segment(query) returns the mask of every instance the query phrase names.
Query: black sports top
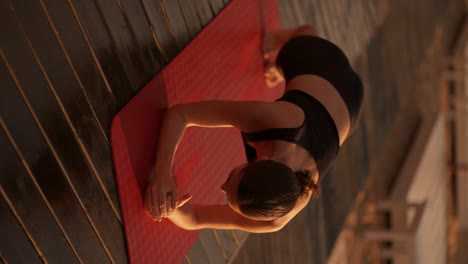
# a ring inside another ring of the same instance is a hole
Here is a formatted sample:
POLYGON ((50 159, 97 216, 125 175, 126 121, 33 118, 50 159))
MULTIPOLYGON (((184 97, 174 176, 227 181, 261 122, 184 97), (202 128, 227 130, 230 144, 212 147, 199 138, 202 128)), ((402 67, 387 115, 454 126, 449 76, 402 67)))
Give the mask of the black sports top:
MULTIPOLYGON (((350 116, 350 127, 349 136, 357 126, 363 103, 363 86, 361 80, 352 68, 347 57, 340 48, 330 41, 315 36, 301 35, 291 39, 280 49, 276 61, 277 67, 282 69, 287 83, 296 76, 303 74, 311 74, 319 76, 330 82, 345 102, 350 116)), ((339 135, 335 124, 331 116, 324 106, 316 99, 303 91, 291 89, 276 101, 286 101, 297 105, 305 112, 305 118, 303 124, 296 128, 285 128, 271 129, 250 133, 242 133, 248 162, 258 159, 255 148, 245 143, 266 140, 282 140, 298 144, 305 148, 312 155, 316 162, 321 180, 337 156, 339 148, 339 135)))
MULTIPOLYGON (((244 143, 268 140, 281 140, 295 143, 300 145, 306 149, 314 158, 316 162, 320 176, 324 175, 338 154, 339 146, 339 137, 337 129, 331 116, 326 109, 318 100, 306 93, 300 90, 290 90, 284 94, 284 96, 275 101, 286 101, 294 104, 298 106, 304 111, 305 117, 302 125, 296 128, 282 128, 270 129, 249 133, 242 132, 244 143)), ((257 157, 255 149, 249 145, 245 144, 248 161, 254 161, 257 157)))

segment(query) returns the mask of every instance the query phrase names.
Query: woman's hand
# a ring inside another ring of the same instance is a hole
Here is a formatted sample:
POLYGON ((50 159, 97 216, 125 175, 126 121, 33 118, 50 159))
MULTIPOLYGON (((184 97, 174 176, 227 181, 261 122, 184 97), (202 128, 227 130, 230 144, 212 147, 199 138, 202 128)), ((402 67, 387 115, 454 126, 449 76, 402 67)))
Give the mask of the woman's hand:
MULTIPOLYGON (((178 201, 179 195, 177 187, 171 172, 164 172, 160 170, 154 169, 151 173, 145 195, 145 207, 153 219, 160 221, 163 217, 165 218, 169 216, 178 206, 182 206, 180 202, 184 202, 184 200, 178 201)), ((191 197, 190 198, 185 201, 186 203, 191 197)))

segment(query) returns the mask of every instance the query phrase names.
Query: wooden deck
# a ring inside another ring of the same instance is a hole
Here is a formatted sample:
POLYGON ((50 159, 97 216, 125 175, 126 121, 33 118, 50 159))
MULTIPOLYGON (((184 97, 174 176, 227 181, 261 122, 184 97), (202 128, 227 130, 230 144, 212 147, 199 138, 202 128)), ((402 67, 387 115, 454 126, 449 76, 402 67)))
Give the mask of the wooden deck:
MULTIPOLYGON (((188 43, 229 1, 224 0, 139 0, 50 1, 0 0, 0 85, 0 232, 4 238, 0 243, 0 263, 127 263, 124 237, 109 142, 109 129, 112 118, 141 88, 179 53, 188 43)), ((323 197, 314 201, 283 230, 272 234, 249 234, 237 231, 205 230, 184 262, 193 263, 324 263, 331 251, 356 196, 366 180, 370 165, 378 155, 401 106, 410 102, 409 96, 420 96, 419 102, 427 101, 436 106, 438 98, 437 89, 429 85, 438 67, 429 67, 429 72, 419 72, 422 64, 434 65, 434 60, 440 57, 438 46, 430 53, 438 23, 446 13, 444 0, 416 0, 405 10, 406 1, 354 0, 279 0, 283 28, 306 23, 314 24, 322 35, 340 45, 350 57, 366 83, 366 106, 360 126, 342 149, 339 159, 322 186, 323 197), (427 90, 418 87, 424 80, 427 90)))
POLYGON ((3 236, 0 259, 5 263, 38 263, 42 261, 53 263, 127 263, 126 250, 109 142, 110 123, 114 115, 154 76, 178 54, 188 43, 229 1, 214 0, 194 1, 146 1, 117 0, 103 1, 49 1, 0 0, 0 27, 3 36, 0 40, 0 172, 0 220, 0 232, 3 236))

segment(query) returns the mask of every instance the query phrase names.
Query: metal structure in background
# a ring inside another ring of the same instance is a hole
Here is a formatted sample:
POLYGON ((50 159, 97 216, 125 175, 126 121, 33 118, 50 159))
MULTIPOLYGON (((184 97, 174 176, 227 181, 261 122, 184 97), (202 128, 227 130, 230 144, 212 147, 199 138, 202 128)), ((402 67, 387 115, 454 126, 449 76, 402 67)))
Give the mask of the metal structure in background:
POLYGON ((465 21, 455 48, 449 69, 445 74, 450 84, 451 93, 450 102, 450 108, 452 112, 454 134, 453 155, 454 153, 452 168, 455 176, 455 180, 457 188, 455 191, 457 195, 456 210, 460 225, 460 229, 464 230, 468 230, 468 138, 467 140, 468 132, 468 18, 465 17, 465 21))

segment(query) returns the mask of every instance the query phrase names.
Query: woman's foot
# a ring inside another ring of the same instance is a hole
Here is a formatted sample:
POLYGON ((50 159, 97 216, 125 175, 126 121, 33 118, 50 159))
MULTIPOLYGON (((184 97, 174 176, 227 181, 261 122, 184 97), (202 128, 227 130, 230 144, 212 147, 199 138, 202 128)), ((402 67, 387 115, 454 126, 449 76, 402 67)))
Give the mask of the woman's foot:
POLYGON ((264 59, 265 67, 265 72, 264 76, 265 78, 265 82, 268 88, 272 88, 277 86, 279 84, 284 81, 283 77, 276 66, 274 62, 268 59, 264 59))
POLYGON ((315 28, 309 25, 302 25, 295 28, 289 29, 282 29, 263 33, 263 49, 265 65, 265 82, 269 88, 275 87, 284 80, 283 76, 280 72, 276 67, 275 62, 277 54, 282 46, 289 40, 295 36, 302 35, 317 35, 315 28))

